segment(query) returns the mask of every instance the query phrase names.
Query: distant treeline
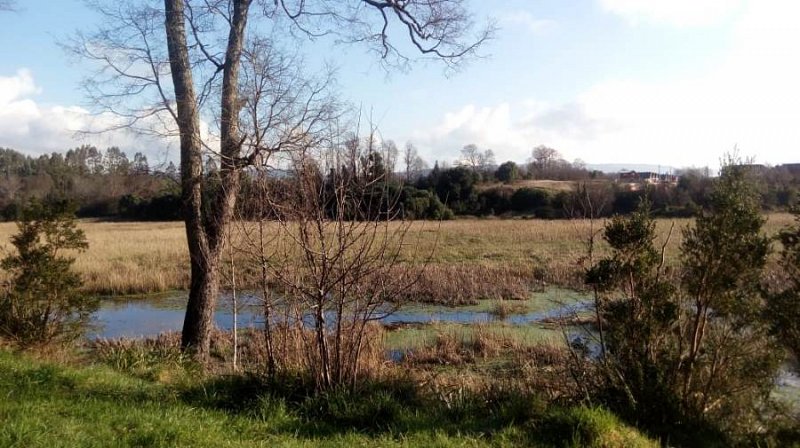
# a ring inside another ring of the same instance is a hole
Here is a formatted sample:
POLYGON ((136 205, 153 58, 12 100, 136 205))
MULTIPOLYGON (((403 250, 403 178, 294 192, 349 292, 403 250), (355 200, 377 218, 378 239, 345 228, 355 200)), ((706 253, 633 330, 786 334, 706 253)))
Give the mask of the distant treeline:
MULTIPOLYGON (((372 187, 359 193, 379 197, 379 210, 396 209, 406 219, 451 219, 457 216, 515 216, 557 219, 589 216, 602 217, 633 212, 644 196, 648 197, 655 214, 662 216, 691 216, 709 205, 711 180, 702 170, 683 170, 676 183, 643 185, 636 189, 599 172, 590 172, 580 162, 570 163, 560 159, 533 158, 529 165, 518 166, 514 161, 501 164, 463 164, 453 167, 440 167, 437 162, 431 170, 397 173, 385 165, 383 156, 377 152, 365 157, 360 168, 372 176, 372 187), (546 188, 536 185, 535 180, 555 180, 546 188)), ((133 220, 177 220, 181 218, 181 203, 177 168, 172 163, 155 170, 142 153, 136 153, 131 160, 120 148, 112 147, 104 151, 86 145, 60 153, 31 157, 11 149, 0 148, 0 220, 14 220, 20 205, 31 197, 67 199, 76 204, 79 217, 133 220)), ((782 210, 794 205, 800 191, 800 173, 787 167, 758 167, 753 168, 765 210, 782 210)), ((241 217, 252 218, 264 213, 258 183, 265 181, 245 174, 238 208, 241 217)), ((290 170, 276 174, 267 181, 282 186, 282 192, 291 189, 290 170)), ((210 160, 206 167, 205 188, 215 189, 216 165, 210 160)), ((334 176, 332 171, 318 176, 334 176)))
POLYGON ((176 167, 171 163, 159 170, 153 170, 149 164, 146 156, 138 152, 130 159, 126 153, 116 147, 107 148, 104 152, 93 146, 85 145, 69 150, 64 154, 56 152, 36 157, 28 156, 14 150, 0 148, 0 219, 11 220, 16 218, 20 205, 32 198, 66 199, 77 205, 79 217, 169 220, 180 219, 180 198, 176 167))

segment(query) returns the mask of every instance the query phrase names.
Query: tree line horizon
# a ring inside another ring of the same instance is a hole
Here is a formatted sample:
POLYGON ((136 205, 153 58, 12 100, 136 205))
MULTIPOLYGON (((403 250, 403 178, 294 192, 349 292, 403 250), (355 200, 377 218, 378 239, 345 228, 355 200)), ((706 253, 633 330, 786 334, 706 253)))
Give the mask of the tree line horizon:
MULTIPOLYGON (((393 141, 387 140, 374 152, 367 151, 362 164, 373 173, 377 181, 393 190, 398 196, 404 219, 444 220, 462 216, 489 217, 531 217, 545 219, 567 219, 582 216, 578 189, 591 195, 600 217, 632 213, 643 198, 648 198, 655 216, 670 217, 689 217, 707 207, 711 176, 707 170, 690 168, 681 170, 676 184, 650 185, 634 190, 611 174, 588 169, 582 161, 567 162, 555 149, 544 146, 535 147, 527 165, 510 161, 497 164, 491 150, 481 151, 474 145, 467 145, 453 164, 434 162, 433 168, 421 158, 410 142, 401 153, 393 141), (542 188, 526 181, 548 180, 565 182, 571 189, 558 190, 542 188)), ((145 154, 137 151, 132 158, 119 148, 111 146, 104 151, 92 145, 83 145, 69 150, 34 157, 9 148, 0 149, 0 220, 8 221, 16 218, 22 204, 31 198, 68 200, 76 205, 78 217, 138 221, 173 221, 182 219, 179 182, 180 170, 172 161, 151 166, 145 154)), ((800 189, 800 176, 784 165, 774 167, 754 165, 759 170, 758 187, 763 211, 786 211, 796 203, 800 189)), ((240 216, 249 217, 248 209, 257 210, 246 184, 255 178, 245 176, 238 207, 240 216)), ((204 164, 206 188, 213 189, 218 171, 217 161, 208 157, 204 164)), ((287 168, 273 168, 267 175, 280 184, 292 172, 287 168)))

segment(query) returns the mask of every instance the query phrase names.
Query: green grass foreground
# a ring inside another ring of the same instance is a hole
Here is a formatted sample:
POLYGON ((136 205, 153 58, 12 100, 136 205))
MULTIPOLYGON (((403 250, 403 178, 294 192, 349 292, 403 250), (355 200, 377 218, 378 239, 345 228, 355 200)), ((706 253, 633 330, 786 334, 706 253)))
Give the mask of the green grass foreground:
POLYGON ((491 403, 469 397, 427 405, 403 397, 415 394, 390 388, 372 387, 357 396, 334 393, 320 396, 302 397, 269 393, 269 388, 239 377, 199 379, 188 371, 180 381, 162 382, 140 378, 97 364, 76 367, 48 362, 0 349, 0 447, 185 446, 199 447, 302 446, 561 446, 644 447, 657 445, 604 410, 581 407, 565 408, 549 407, 535 400, 510 397, 491 403))

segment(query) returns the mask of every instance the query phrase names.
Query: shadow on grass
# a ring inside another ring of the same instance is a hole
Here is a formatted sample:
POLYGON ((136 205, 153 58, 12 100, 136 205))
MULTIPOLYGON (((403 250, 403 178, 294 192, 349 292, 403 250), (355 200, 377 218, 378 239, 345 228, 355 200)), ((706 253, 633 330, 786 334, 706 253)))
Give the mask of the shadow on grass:
MULTIPOLYGON (((202 425, 213 421, 229 434, 245 433, 254 440, 271 436, 315 443, 321 440, 345 440, 354 434, 379 441, 428 440, 432 437, 443 436, 455 443, 461 439, 492 443, 495 437, 501 437, 505 445, 536 446, 593 446, 601 442, 605 434, 623 429, 631 434, 630 440, 646 440, 605 411, 585 408, 558 408, 547 405, 535 396, 501 388, 480 394, 462 391, 441 395, 420 392, 417 385, 407 380, 381 381, 365 381, 356 392, 341 390, 315 394, 312 384, 301 377, 284 377, 272 382, 253 376, 229 376, 179 385, 164 385, 101 367, 76 368, 40 363, 0 352, 0 394, 8 401, 6 406, 0 406, 0 418, 5 411, 14 425, 14 415, 24 409, 34 409, 54 417, 63 414, 84 422, 104 419, 102 425, 143 425, 151 420, 157 423, 158 432, 131 433, 131 437, 149 435, 163 440, 174 423, 181 427, 173 430, 185 437, 195 418, 198 432, 202 425), (165 414, 185 421, 171 423, 161 422, 165 414), (92 410, 76 415, 75 407, 92 410), (108 412, 120 415, 108 417, 108 412)), ((637 446, 627 443, 615 446, 637 446)))
POLYGON ((214 380, 183 392, 180 398, 193 406, 202 406, 257 419, 285 422, 282 429, 298 437, 310 439, 357 433, 378 437, 401 438, 421 433, 473 438, 491 441, 496 434, 505 433, 505 439, 522 446, 655 446, 636 431, 624 425, 609 412, 595 408, 550 406, 534 395, 521 393, 517 390, 495 390, 483 393, 459 392, 443 397, 424 396, 412 382, 403 380, 366 382, 355 392, 344 390, 315 393, 311 384, 298 377, 286 377, 270 383, 256 377, 229 377, 214 380), (612 440, 624 442, 620 445, 604 443, 610 433, 612 440))

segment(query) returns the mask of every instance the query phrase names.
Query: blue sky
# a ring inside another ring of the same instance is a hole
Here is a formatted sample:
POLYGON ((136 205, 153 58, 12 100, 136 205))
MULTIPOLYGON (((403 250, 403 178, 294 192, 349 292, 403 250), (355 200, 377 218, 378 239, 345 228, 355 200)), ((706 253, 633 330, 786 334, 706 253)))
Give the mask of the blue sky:
MULTIPOLYGON (((455 161, 460 148, 471 142, 493 150, 499 160, 526 161, 533 147, 542 144, 556 148, 568 159, 580 158, 591 163, 648 163, 678 166, 715 166, 721 155, 737 145, 741 153, 763 163, 800 162, 800 65, 800 32, 794 21, 800 14, 800 5, 790 0, 548 0, 471 1, 477 19, 494 18, 500 27, 496 38, 482 50, 488 57, 474 61, 457 73, 446 77, 440 64, 418 63, 409 73, 387 73, 360 47, 344 47, 322 42, 307 45, 310 63, 324 59, 337 66, 342 97, 372 113, 384 138, 414 142, 428 161, 455 161)), ((86 126, 85 100, 77 86, 88 67, 71 62, 57 44, 76 30, 94 27, 96 18, 79 0, 18 0, 19 11, 0 15, 0 145, 32 153, 62 150, 84 142, 74 138, 74 131, 86 126)), ((130 135, 111 134, 89 138, 100 146, 116 143, 130 153, 142 150, 162 154, 158 144, 130 135)))

